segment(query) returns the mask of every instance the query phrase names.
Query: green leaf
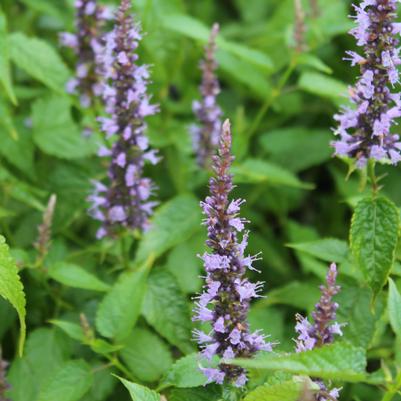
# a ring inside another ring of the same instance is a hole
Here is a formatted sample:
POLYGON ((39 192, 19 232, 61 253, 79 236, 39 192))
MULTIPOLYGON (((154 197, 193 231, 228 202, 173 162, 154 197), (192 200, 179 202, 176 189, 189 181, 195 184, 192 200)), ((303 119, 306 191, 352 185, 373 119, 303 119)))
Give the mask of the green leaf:
POLYGON ((123 348, 120 353, 122 359, 135 377, 144 382, 155 382, 169 369, 172 364, 172 359, 168 347, 159 337, 148 330, 141 328, 136 328, 125 343, 123 348))
POLYGON ((70 321, 54 320, 50 320, 49 322, 61 329, 63 331, 70 337, 78 341, 83 342, 85 341, 85 336, 81 326, 75 323, 69 322, 70 321))
POLYGON ((66 337, 58 330, 54 330, 41 328, 32 332, 29 336, 26 345, 23 357, 15 359, 10 368, 8 375, 8 380, 11 385, 8 396, 14 401, 36 401, 39 393, 46 383, 48 383, 53 374, 62 367, 68 356, 68 347, 66 344, 66 337))
POLYGON ((191 330, 189 310, 188 304, 186 298, 182 293, 173 275, 167 271, 163 270, 158 270, 151 274, 149 278, 147 290, 143 305, 142 313, 147 321, 155 330, 172 344, 176 346, 184 353, 192 352, 193 348, 191 340, 191 330))
MULTIPOLYGON (((163 17, 163 24, 165 28, 174 31, 191 38, 203 42, 207 42, 209 38, 211 29, 195 18, 185 15, 176 14, 163 17)), ((217 39, 217 44, 218 48, 226 51, 237 57, 266 71, 271 71, 273 67, 272 61, 266 54, 262 52, 237 43, 226 41, 220 33, 217 39)))
POLYGON ((323 73, 330 74, 332 73, 332 69, 321 60, 314 55, 312 54, 307 53, 303 53, 299 55, 298 54, 297 61, 299 65, 303 65, 314 68, 316 70, 323 73))
POLYGON ((240 183, 268 183, 274 185, 306 189, 312 189, 313 185, 308 183, 304 183, 299 180, 298 177, 289 171, 279 166, 263 160, 261 159, 248 159, 241 164, 233 166, 232 171, 235 177, 235 182, 240 183))
POLYGON ((304 72, 300 77, 298 83, 299 87, 305 91, 318 96, 332 100, 336 105, 344 104, 344 97, 347 93, 347 86, 342 82, 317 72, 304 72))
POLYGON ((332 133, 328 130, 319 130, 302 127, 295 127, 271 130, 267 133, 260 136, 260 143, 263 148, 268 154, 271 161, 280 165, 291 171, 296 172, 301 171, 329 160, 332 154, 332 150, 329 144, 332 139, 332 133), (299 152, 299 149, 304 149, 308 151, 299 152))
POLYGON ((91 387, 93 379, 90 367, 85 361, 71 361, 66 363, 57 371, 54 374, 43 388, 39 395, 38 401, 79 401, 91 387))
POLYGON ((199 354, 193 353, 182 358, 177 361, 171 368, 162 382, 162 386, 173 386, 179 388, 189 388, 201 386, 205 385, 207 380, 205 376, 199 368, 199 354))
POLYGON ((13 88, 11 75, 9 63, 9 47, 7 29, 7 20, 5 15, 0 8, 0 81, 4 88, 6 93, 10 99, 14 104, 17 104, 17 100, 13 88))
POLYGON ((123 384, 128 390, 133 401, 160 401, 160 395, 156 392, 144 386, 137 384, 116 376, 123 384))
MULTIPOLYGON (((27 73, 50 88, 60 93, 65 94, 64 86, 69 76, 68 69, 53 48, 46 42, 40 39, 27 37, 24 33, 14 33, 9 36, 9 41, 11 57, 15 64, 27 73)), ((52 118, 58 116, 53 113, 52 118)))
POLYGON ((364 349, 352 346, 346 343, 335 343, 308 351, 286 355, 276 355, 266 354, 257 359, 244 359, 231 361, 232 363, 247 368, 260 370, 273 371, 279 370, 290 373, 322 378, 322 379, 341 380, 352 382, 362 381, 365 377, 366 358, 364 349))
POLYGON ((373 198, 369 197, 362 200, 356 206, 352 220, 350 234, 351 249, 356 263, 376 296, 378 294, 386 282, 394 261, 396 247, 398 238, 399 218, 399 213, 397 208, 391 201, 386 198, 382 197, 373 198))
POLYGON ((19 355, 22 355, 24 345, 26 330, 25 318, 26 314, 26 308, 25 310, 26 303, 23 285, 21 283, 16 264, 9 252, 9 248, 6 243, 4 237, 0 235, 0 296, 4 298, 11 303, 11 304, 17 311, 20 323, 19 355))
POLYGON ((71 287, 103 292, 109 290, 110 286, 99 279, 94 275, 88 272, 81 267, 73 264, 62 262, 60 262, 55 264, 50 267, 48 273, 51 278, 63 284, 71 287))
POLYGON ((194 388, 174 388, 169 394, 168 401, 221 401, 221 386, 216 385, 214 386, 208 385, 210 386, 204 387, 205 386, 194 388))
POLYGON ((297 401, 301 399, 300 397, 303 391, 311 388, 316 385, 307 378, 304 378, 304 380, 298 382, 293 380, 271 385, 266 384, 258 387, 254 390, 249 393, 244 399, 244 401, 297 401))
POLYGON ((150 265, 144 265, 138 270, 121 274, 117 282, 110 291, 104 298, 100 304, 96 316, 96 325, 97 329, 104 337, 113 338, 118 341, 124 340, 128 336, 135 325, 140 313, 144 296, 146 291, 146 281, 148 276, 150 265))
POLYGON ((167 202, 156 211, 152 220, 150 229, 145 233, 143 238, 139 245, 137 253, 137 263, 143 263, 148 257, 152 256, 156 258, 174 246, 189 239, 199 229, 202 218, 198 201, 191 195, 180 195, 167 202))
POLYGON ((32 109, 33 137, 34 141, 41 150, 46 153, 64 159, 75 159, 85 157, 95 152, 95 137, 85 138, 80 131, 78 127, 72 119, 71 114, 71 107, 68 98, 53 95, 45 98, 39 98, 33 105, 32 109))
POLYGON ((336 262, 340 263, 346 261, 348 257, 348 247, 345 241, 340 240, 333 238, 328 238, 319 240, 300 243, 292 243, 286 245, 289 247, 295 249, 328 262, 336 262))
POLYGON ((393 280, 390 277, 389 282, 388 307, 390 323, 395 333, 397 334, 398 338, 401 338, 401 295, 398 290, 393 280))

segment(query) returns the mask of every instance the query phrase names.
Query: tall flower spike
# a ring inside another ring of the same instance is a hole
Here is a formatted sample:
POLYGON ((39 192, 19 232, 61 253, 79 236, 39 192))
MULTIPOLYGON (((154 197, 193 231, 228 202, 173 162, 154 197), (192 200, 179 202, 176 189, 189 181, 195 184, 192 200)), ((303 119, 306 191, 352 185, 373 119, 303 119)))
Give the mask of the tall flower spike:
POLYGON ((148 66, 135 64, 138 58, 136 52, 141 36, 139 26, 135 25, 130 13, 130 0, 122 0, 116 19, 115 29, 105 37, 106 43, 101 57, 104 80, 103 95, 109 117, 100 117, 101 127, 107 138, 113 142, 111 148, 103 147, 99 148, 99 156, 111 157, 108 174, 109 186, 99 182, 95 182, 95 191, 88 199, 92 204, 90 212, 93 217, 103 223, 97 234, 98 238, 115 234, 122 229, 136 229, 142 231, 148 228, 148 219, 157 203, 150 200, 155 188, 151 180, 142 176, 146 160, 155 165, 159 160, 155 150, 149 150, 148 140, 144 133, 147 127, 144 118, 157 113, 158 107, 150 104, 150 98, 146 93, 149 77, 148 66))
POLYGON ((301 0, 294 0, 295 21, 294 26, 294 35, 295 49, 297 53, 302 53, 306 49, 305 38, 305 33, 306 29, 305 22, 305 16, 301 0))
MULTIPOLYGON (((253 269, 252 264, 258 257, 244 254, 247 245, 248 231, 243 234, 241 243, 238 239, 238 233, 243 231, 246 221, 239 216, 240 206, 245 201, 240 199, 229 201, 229 194, 233 188, 232 177, 229 171, 233 158, 231 154, 231 141, 230 122, 226 120, 222 128, 218 153, 213 159, 214 176, 210 180, 210 194, 201 205, 205 218, 204 222, 208 230, 208 239, 205 244, 211 249, 201 256, 207 275, 203 293, 197 299, 194 320, 209 322, 212 326, 210 334, 197 330, 194 334, 202 350, 201 356, 209 361, 215 354, 226 359, 237 357, 250 357, 260 350, 271 351, 273 345, 265 342, 265 336, 258 332, 250 333, 247 317, 251 299, 257 297, 263 283, 252 283, 245 277, 246 269, 253 269)), ((247 380, 245 369, 224 363, 217 368, 201 368, 207 377, 209 382, 223 383, 225 381, 232 382, 237 386, 243 386, 247 380)))
POLYGON ((199 166, 208 168, 218 145, 221 126, 221 118, 222 112, 217 102, 217 97, 220 92, 220 86, 217 78, 215 72, 217 65, 215 58, 216 46, 216 40, 219 30, 219 26, 216 22, 213 26, 208 43, 205 49, 205 58, 200 65, 202 72, 202 82, 200 88, 199 87, 202 97, 201 101, 193 101, 193 111, 199 122, 199 125, 191 125, 190 130, 193 141, 193 146, 199 166))
POLYGON ((310 0, 311 15, 314 19, 318 18, 321 12, 320 13, 320 9, 319 5, 318 0, 310 0))
POLYGON ((397 67, 401 62, 398 49, 399 40, 397 36, 401 30, 401 24, 394 22, 396 14, 396 0, 363 0, 359 6, 353 5, 356 12, 355 18, 357 26, 349 32, 357 39, 357 45, 363 48, 363 55, 348 50, 346 60, 350 61, 352 66, 359 65, 361 74, 355 86, 350 89, 350 101, 354 104, 353 108, 343 107, 341 113, 333 116, 339 124, 334 133, 340 138, 332 143, 336 155, 349 157, 355 159, 357 168, 363 168, 369 159, 380 161, 389 161, 393 164, 397 164, 401 159, 401 143, 398 136, 390 132, 395 118, 401 117, 401 100, 399 92, 391 93, 390 89, 399 82, 397 67))
POLYGON ((97 55, 101 48, 101 33, 104 22, 111 17, 110 13, 108 9, 97 4, 96 0, 75 0, 76 16, 76 34, 66 33, 60 34, 60 40, 63 45, 72 48, 75 52, 78 58, 76 69, 76 76, 67 83, 67 92, 73 94, 80 94, 80 104, 86 108, 92 106, 94 98, 101 95, 101 86, 97 72, 96 59, 97 55))
MULTIPOLYGON (((296 342, 296 352, 301 352, 319 347, 333 342, 335 334, 342 336, 342 325, 336 322, 336 312, 339 305, 333 301, 333 297, 340 291, 340 287, 336 284, 337 272, 336 264, 333 263, 329 268, 326 278, 326 285, 320 286, 321 297, 312 313, 313 324, 308 321, 308 319, 300 315, 296 315, 297 322, 295 329, 298 334, 296 342)), ((313 379, 319 385, 320 389, 317 395, 317 401, 332 401, 337 400, 339 393, 339 389, 335 388, 328 390, 325 384, 320 379, 313 379)))

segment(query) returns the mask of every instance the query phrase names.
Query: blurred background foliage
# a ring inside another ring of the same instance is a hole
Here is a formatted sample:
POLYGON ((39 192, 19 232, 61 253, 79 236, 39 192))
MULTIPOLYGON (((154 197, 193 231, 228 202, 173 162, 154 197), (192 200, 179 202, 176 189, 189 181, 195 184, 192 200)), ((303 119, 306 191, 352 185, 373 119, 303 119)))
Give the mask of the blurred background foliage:
MULTIPOLYGON (((5 302, 0 301, 0 335, 4 358, 12 362, 9 377, 12 401, 45 401, 43 386, 60 367, 77 376, 71 381, 83 401, 125 400, 129 397, 109 372, 121 374, 115 367, 99 364, 117 353, 131 377, 154 386, 178 357, 196 350, 191 338, 191 296, 201 289, 201 264, 196 255, 202 251, 205 234, 197 202, 207 194, 207 174, 198 170, 193 157, 188 127, 194 119, 191 109, 192 100, 199 97, 200 72, 198 66, 211 25, 217 21, 222 26, 217 57, 222 91, 219 100, 225 116, 232 120, 234 139, 236 195, 248 199, 242 213, 251 221, 250 252, 264 254, 258 266, 268 294, 253 305, 250 318, 252 328, 262 328, 280 343, 279 349, 290 351, 294 346, 294 313, 309 313, 319 297, 318 287, 330 261, 339 262, 342 291, 338 297, 340 322, 347 322, 345 340, 368 349, 369 371, 377 370, 381 363, 395 356, 401 362, 399 347, 395 348, 382 298, 372 311, 370 290, 361 284, 350 260, 347 239, 352 208, 361 197, 361 178, 356 173, 346 180, 347 165, 331 156, 333 115, 346 100, 347 85, 353 83, 358 69, 352 69, 342 60, 345 50, 354 48, 354 40, 349 37, 351 4, 348 0, 319 0, 319 14, 313 15, 310 1, 304 0, 307 50, 300 54, 294 51, 294 0, 133 0, 133 6, 146 34, 140 49, 141 61, 152 65, 152 98, 160 104, 161 113, 149 120, 149 135, 153 146, 161 149, 163 160, 160 166, 148 169, 158 186, 162 205, 155 218, 157 230, 142 240, 125 236, 120 242, 94 240, 97 224, 88 217, 86 198, 90 190, 90 179, 105 176, 105 168, 95 155, 99 132, 88 139, 81 135, 84 126, 95 126, 93 112, 81 111, 76 100, 65 94, 64 85, 73 72, 74 55, 57 44, 60 31, 74 31, 72 0, 1 0, 0 29, 0 67, 3 89, 0 93, 0 224, 20 268, 27 296, 28 339, 23 359, 15 358, 18 335, 17 316, 5 302), (128 298, 127 310, 139 309, 135 329, 122 350, 100 342, 90 348, 79 344, 96 329, 107 338, 115 323, 103 320, 107 306, 102 300, 124 267, 121 249, 131 249, 127 258, 137 264, 153 252, 156 262, 146 281, 144 304, 136 306, 129 288, 120 288, 128 298), (52 244, 44 261, 38 260, 33 244, 50 194, 57 194, 52 244), (93 384, 83 385, 79 379, 88 372, 86 364, 92 365, 93 384), (13 84, 5 75, 8 56, 13 84)), ((346 385, 341 400, 377 401, 379 390, 367 384, 346 385)), ((401 204, 400 168, 380 168, 386 176, 383 191, 396 203, 401 204)), ((173 389, 168 400, 204 400, 193 390, 173 389)), ((397 263, 394 278, 401 274, 401 266, 397 263)), ((211 388, 208 400, 216 399, 211 388)))

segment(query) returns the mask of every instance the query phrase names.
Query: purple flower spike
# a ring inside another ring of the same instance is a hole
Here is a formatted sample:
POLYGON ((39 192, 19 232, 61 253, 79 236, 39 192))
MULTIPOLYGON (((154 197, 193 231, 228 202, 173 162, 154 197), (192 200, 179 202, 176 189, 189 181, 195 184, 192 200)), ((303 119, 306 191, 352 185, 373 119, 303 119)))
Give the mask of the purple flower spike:
POLYGON ((96 0, 80 0, 75 2, 76 14, 76 34, 64 33, 60 33, 60 41, 62 45, 72 48, 78 57, 75 73, 76 77, 69 81, 66 88, 67 92, 80 95, 80 100, 82 107, 87 108, 91 106, 95 97, 99 96, 100 86, 100 78, 98 74, 96 63, 96 59, 101 47, 101 33, 103 25, 108 18, 105 7, 98 5, 96 0))
POLYGON ((215 58, 216 46, 216 40, 219 30, 219 26, 216 22, 213 26, 208 44, 205 49, 205 57, 200 66, 203 74, 200 89, 202 100, 193 102, 193 111, 199 122, 199 125, 194 125, 189 128, 193 139, 193 146, 197 159, 198 165, 205 168, 209 167, 219 142, 219 138, 221 127, 221 119, 222 112, 217 102, 217 97, 220 92, 220 86, 217 78, 215 72, 217 65, 215 58))
POLYGON ((98 118, 106 138, 111 138, 112 145, 110 149, 102 147, 99 151, 100 156, 111 157, 108 175, 110 183, 108 187, 100 183, 95 183, 95 191, 89 198, 91 203, 90 214, 96 219, 102 222, 102 226, 98 232, 98 237, 116 234, 122 229, 130 229, 143 231, 147 229, 149 225, 148 219, 157 203, 150 200, 156 187, 150 179, 143 177, 143 171, 146 160, 153 164, 159 161, 155 150, 149 150, 148 141, 144 134, 147 126, 144 120, 144 115, 151 115, 157 112, 158 107, 150 104, 150 99, 146 92, 149 75, 147 66, 138 66, 136 62, 138 58, 136 52, 141 36, 139 28, 134 22, 130 14, 130 0, 122 0, 121 5, 117 13, 115 29, 105 37, 105 45, 99 57, 104 80, 103 87, 103 96, 109 117, 98 118))
MULTIPOLYGON (((333 301, 333 297, 340 291, 340 287, 336 284, 337 272, 336 263, 330 265, 326 278, 326 285, 320 286, 321 296, 319 301, 315 306, 312 316, 314 323, 310 323, 308 319, 298 314, 296 316, 297 322, 295 329, 298 334, 296 342, 296 352, 301 352, 313 349, 333 342, 335 335, 343 335, 341 328, 344 324, 335 323, 337 309, 339 305, 333 301)), ((316 399, 320 401, 337 400, 340 389, 335 388, 329 391, 324 383, 316 378, 315 382, 319 385, 320 389, 316 399)))
MULTIPOLYGON (((194 319, 211 323, 211 332, 207 333, 197 330, 193 333, 200 346, 202 358, 210 360, 215 354, 225 359, 231 359, 237 357, 247 358, 251 357, 258 351, 272 351, 272 343, 265 343, 265 336, 258 332, 250 333, 247 317, 251 299, 256 298, 261 289, 262 283, 252 284, 245 276, 247 268, 252 269, 252 262, 257 259, 244 254, 247 243, 248 233, 243 234, 241 243, 238 239, 238 232, 242 230, 246 221, 239 217, 240 205, 245 201, 241 200, 230 201, 229 194, 233 188, 232 177, 229 171, 233 158, 231 154, 231 136, 229 120, 225 120, 222 129, 218 154, 213 157, 213 168, 215 175, 210 180, 210 194, 201 205, 205 218, 204 222, 208 230, 208 239, 205 243, 211 250, 201 256, 207 275, 203 293, 198 298, 196 303, 194 319)), ((245 369, 222 362, 217 369, 201 368, 207 377, 209 382, 215 382, 220 384, 225 380, 237 386, 243 386, 247 380, 245 369)))
POLYGON ((351 108, 343 107, 341 113, 333 116, 339 124, 334 133, 340 138, 332 143, 336 155, 349 157, 355 159, 357 168, 365 167, 369 159, 397 164, 401 159, 401 143, 398 135, 394 135, 390 131, 395 119, 401 116, 401 102, 400 93, 391 93, 390 89, 399 82, 397 66, 401 64, 398 45, 400 40, 395 36, 400 33, 399 24, 394 22, 396 14, 396 0, 363 0, 359 6, 354 5, 357 26, 349 32, 357 39, 357 45, 363 47, 363 56, 351 51, 347 52, 348 57, 344 60, 349 60, 352 66, 360 65, 361 75, 354 88, 350 88, 350 100, 355 106, 351 108))

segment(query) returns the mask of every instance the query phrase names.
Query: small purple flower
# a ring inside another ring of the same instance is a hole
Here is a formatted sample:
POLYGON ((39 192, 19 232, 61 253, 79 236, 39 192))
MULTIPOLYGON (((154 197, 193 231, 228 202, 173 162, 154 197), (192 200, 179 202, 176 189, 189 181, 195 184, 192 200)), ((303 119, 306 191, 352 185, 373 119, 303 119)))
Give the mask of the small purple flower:
MULTIPOLYGON (((210 194, 201 204, 203 212, 206 217, 204 222, 208 230, 208 239, 206 243, 210 250, 201 256, 207 275, 203 293, 197 299, 193 319, 210 323, 212 331, 208 334, 198 330, 193 333, 202 350, 201 355, 205 358, 210 360, 215 354, 225 359, 231 359, 237 357, 249 358, 259 351, 272 351, 272 344, 266 343, 265 338, 260 332, 250 333, 247 316, 251 299, 255 298, 263 283, 252 284, 245 276, 247 268, 252 268, 252 262, 258 258, 244 255, 247 243, 248 233, 244 234, 242 240, 238 240, 238 232, 242 231, 246 222, 238 216, 243 200, 229 201, 229 194, 233 188, 232 177, 229 172, 233 158, 231 154, 231 137, 230 126, 228 120, 223 124, 218 155, 213 157, 213 169, 216 175, 210 179, 210 194)), ((202 369, 208 378, 208 382, 222 383, 225 379, 237 386, 243 386, 247 381, 245 369, 228 364, 224 360, 217 369, 202 369)))
MULTIPOLYGON (((296 341, 296 352, 304 352, 333 342, 335 335, 343 336, 341 327, 345 324, 340 324, 335 321, 336 317, 336 312, 339 305, 333 301, 333 297, 340 291, 340 287, 336 284, 337 272, 336 263, 330 265, 326 278, 326 285, 320 285, 321 297, 312 313, 313 323, 309 323, 308 319, 298 314, 296 316, 297 323, 295 329, 298 334, 296 341)), ((321 387, 316 399, 320 401, 329 400, 333 401, 337 399, 339 394, 339 389, 334 388, 329 393, 326 386, 321 380, 317 379, 314 381, 321 387), (328 394, 333 398, 325 397, 328 394)))
POLYGON ((68 82, 66 90, 70 94, 75 93, 79 94, 82 107, 87 108, 91 106, 94 100, 98 95, 98 87, 100 83, 100 78, 97 69, 96 57, 102 47, 101 43, 102 29, 105 21, 104 14, 105 7, 99 6, 95 0, 81 0, 75 2, 76 14, 76 34, 66 33, 60 33, 60 41, 63 46, 72 48, 78 57, 75 74, 76 78, 68 82))
POLYGON ((216 38, 219 31, 219 25, 214 23, 208 44, 205 49, 205 59, 201 62, 202 78, 200 89, 202 100, 193 102, 193 111, 199 121, 199 125, 194 125, 190 127, 190 131, 193 141, 193 146, 197 159, 198 165, 202 167, 209 167, 219 141, 221 125, 221 119, 222 112, 217 103, 217 97, 220 92, 220 86, 217 78, 215 72, 217 65, 215 58, 216 46, 216 38))
POLYGON ((396 15, 396 0, 363 0, 359 6, 353 5, 356 12, 355 20, 358 25, 350 32, 357 40, 357 45, 363 47, 364 56, 352 51, 346 51, 348 57, 344 60, 349 60, 352 66, 360 65, 361 75, 354 88, 350 88, 350 100, 356 106, 352 109, 343 108, 341 114, 333 116, 339 124, 334 133, 340 138, 332 142, 336 155, 349 157, 355 159, 356 168, 364 168, 369 160, 383 161, 397 164, 401 158, 400 151, 401 143, 398 136, 390 133, 395 118, 400 117, 401 113, 401 106, 399 102, 399 93, 393 94, 389 89, 399 82, 397 66, 401 64, 399 56, 399 39, 395 36, 400 34, 401 24, 393 22, 396 15))
MULTIPOLYGON (((136 66, 138 41, 141 37, 139 30, 130 15, 130 0, 122 0, 117 16, 114 30, 105 36, 105 45, 97 57, 103 77, 103 96, 108 116, 98 118, 102 130, 111 143, 110 147, 100 147, 99 156, 111 157, 108 174, 109 186, 99 194, 99 190, 95 188, 96 199, 100 196, 103 200, 101 204, 93 202, 93 196, 88 199, 93 203, 90 209, 91 216, 103 223, 97 236, 116 235, 121 229, 130 229, 144 231, 149 227, 149 218, 157 203, 149 200, 155 190, 155 186, 149 178, 143 177, 143 171, 146 161, 155 164, 160 160, 155 150, 148 149, 148 141, 145 136, 146 124, 143 118, 143 109, 147 110, 147 115, 156 113, 157 106, 149 105, 149 97, 146 92, 148 74, 147 66, 136 66)), ((206 318, 209 312, 202 307, 199 312, 206 318)))

